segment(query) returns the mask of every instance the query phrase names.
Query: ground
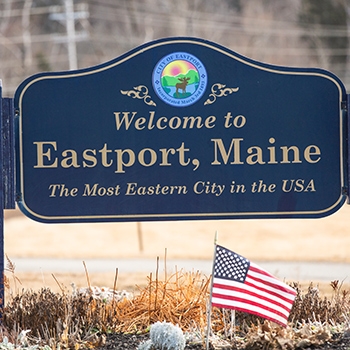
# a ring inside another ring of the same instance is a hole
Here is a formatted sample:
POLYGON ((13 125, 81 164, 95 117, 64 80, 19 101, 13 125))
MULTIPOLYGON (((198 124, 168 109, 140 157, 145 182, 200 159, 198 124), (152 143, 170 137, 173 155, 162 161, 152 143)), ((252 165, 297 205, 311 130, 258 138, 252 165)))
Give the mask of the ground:
MULTIPOLYGON (((154 259, 156 268, 156 257, 164 258, 166 253, 167 259, 212 259, 215 233, 217 232, 218 243, 231 249, 251 260, 302 261, 350 262, 350 206, 346 204, 333 215, 321 219, 237 220, 160 222, 80 224, 43 224, 30 220, 17 210, 5 210, 5 252, 9 258, 14 260, 18 257, 32 257, 75 258, 79 259, 100 258, 125 259, 138 257, 154 259)), ((80 272, 64 273, 57 271, 50 273, 35 270, 31 273, 18 273, 17 276, 23 284, 16 287, 35 289, 46 286, 59 291, 56 280, 70 288, 70 283, 74 282, 79 286, 87 286, 87 281, 83 264, 80 272)), ((118 289, 134 288, 135 284, 145 284, 148 274, 137 272, 130 274, 119 270, 118 275, 118 289)), ((115 270, 102 273, 89 273, 91 284, 114 286, 115 270)), ((350 283, 349 276, 344 276, 345 283, 350 283)))
MULTIPOLYGON (((9 258, 14 260, 19 257, 31 257, 74 258, 80 259, 101 258, 124 259, 141 257, 154 259, 156 269, 156 257, 165 257, 165 251, 168 259, 212 259, 215 233, 217 232, 218 243, 231 249, 251 260, 350 262, 349 248, 350 244, 350 206, 345 205, 336 213, 323 219, 271 220, 267 219, 257 220, 188 221, 164 222, 85 224, 41 224, 27 218, 17 210, 6 210, 5 215, 4 251, 9 258)), ((12 283, 13 290, 25 288, 34 289, 49 287, 56 291, 60 290, 57 281, 69 289, 71 281, 80 286, 87 286, 87 278, 82 264, 81 272, 67 273, 56 271, 48 274, 38 271, 16 274, 22 284, 13 278, 12 283)), ((135 349, 144 336, 114 334, 107 337, 106 342, 99 350, 120 349, 135 349)), ((134 290, 136 285, 146 284, 147 275, 141 272, 129 273, 118 271, 118 289, 134 290)), ((91 284, 101 286, 113 286, 115 271, 88 274, 91 284)), ((325 344, 321 349, 350 349, 350 338, 344 338, 333 344, 325 344)), ((199 345, 186 347, 186 349, 200 349, 199 345)), ((349 285, 349 276, 344 276, 344 283, 349 285)))
MULTIPOLYGON (((137 346, 142 342, 148 339, 148 337, 144 335, 130 335, 114 334, 108 336, 104 345, 99 347, 97 350, 112 350, 119 349, 132 350, 137 349, 137 346)), ((350 350, 350 337, 346 338, 336 339, 332 342, 326 343, 321 346, 313 347, 306 348, 305 350, 350 350)), ((206 347, 201 344, 189 344, 185 346, 185 350, 201 350, 206 347)), ((211 345, 210 350, 214 349, 211 345)), ((232 349, 236 349, 233 346, 232 349)))

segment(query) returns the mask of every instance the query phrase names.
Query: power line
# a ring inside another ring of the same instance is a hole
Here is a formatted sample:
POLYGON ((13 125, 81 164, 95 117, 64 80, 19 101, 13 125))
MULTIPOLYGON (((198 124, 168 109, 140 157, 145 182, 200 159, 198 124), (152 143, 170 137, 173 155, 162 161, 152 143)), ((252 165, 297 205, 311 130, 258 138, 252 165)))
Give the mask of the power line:
MULTIPOLYGON (((322 37, 347 37, 349 34, 347 28, 334 28, 330 29, 324 28, 316 30, 314 26, 310 26, 306 28, 300 28, 296 27, 292 28, 287 28, 285 22, 283 26, 271 26, 267 27, 256 23, 252 26, 245 26, 241 24, 217 19, 213 21, 201 18, 193 22, 192 25, 197 28, 205 29, 209 27, 215 27, 215 30, 233 30, 243 32, 249 34, 283 36, 299 36, 307 34, 322 37)), ((178 20, 172 17, 168 18, 164 18, 158 13, 135 13, 130 15, 124 10, 112 12, 113 11, 108 10, 90 14, 91 19, 106 21, 110 21, 127 24, 129 23, 131 17, 140 23, 144 22, 148 15, 153 28, 163 28, 172 24, 177 24, 178 20)))
POLYGON ((49 19, 55 20, 64 24, 66 29, 66 34, 62 40, 62 36, 60 42, 65 42, 68 48, 69 68, 71 70, 75 70, 78 68, 78 64, 76 44, 77 40, 82 40, 87 39, 88 35, 84 30, 80 35, 76 32, 75 25, 75 21, 78 19, 87 19, 89 15, 88 11, 84 11, 76 12, 74 10, 73 0, 64 0, 64 13, 54 12, 50 15, 49 19))
MULTIPOLYGON (((162 19, 162 15, 165 15, 166 19, 162 20, 162 23, 170 21, 175 22, 177 21, 179 16, 189 18, 198 21, 197 23, 208 23, 212 22, 206 19, 214 16, 216 24, 223 25, 239 25, 245 27, 242 23, 246 22, 250 23, 254 23, 254 25, 250 26, 249 30, 257 31, 255 27, 271 27, 272 30, 278 29, 286 31, 286 25, 289 25, 297 27, 303 27, 300 29, 292 29, 295 31, 315 31, 322 36, 331 36, 336 35, 343 36, 344 34, 348 34, 346 27, 334 25, 322 25, 322 29, 317 25, 309 23, 290 20, 279 20, 273 19, 255 18, 247 16, 238 15, 230 12, 225 14, 200 11, 196 10, 193 16, 189 16, 187 11, 183 10, 182 7, 178 8, 179 12, 177 17, 169 16, 168 12, 162 10, 158 7, 150 9, 149 7, 140 5, 136 10, 130 6, 130 2, 127 2, 127 6, 121 6, 114 2, 103 2, 96 0, 92 0, 90 4, 100 6, 100 12, 102 7, 107 7, 108 9, 104 14, 126 18, 125 15, 138 16, 139 19, 147 16, 151 16, 158 21, 162 19)), ((288 33, 291 29, 287 30, 288 33)))
MULTIPOLYGON (((292 35, 313 31, 319 36, 347 36, 348 32, 347 28, 343 26, 329 26, 323 25, 322 28, 316 25, 289 20, 285 21, 270 19, 253 18, 245 16, 240 16, 232 14, 214 14, 215 21, 211 21, 205 18, 213 17, 213 13, 201 11, 196 11, 194 16, 190 18, 196 21, 195 24, 204 27, 211 23, 228 29, 234 26, 244 28, 245 32, 262 33, 276 33, 277 29, 285 35, 292 35), (302 26, 302 28, 291 28, 287 29, 285 25, 302 26), (245 21, 249 23, 254 23, 254 26, 244 26, 241 24, 245 21), (267 23, 269 28, 265 28, 267 23)), ((98 13, 93 13, 91 16, 96 19, 103 20, 115 20, 117 17, 121 22, 125 22, 129 21, 131 17, 138 20, 142 20, 148 16, 152 17, 152 25, 159 23, 163 25, 169 22, 177 23, 178 18, 170 16, 168 12, 163 11, 159 8, 155 8, 150 11, 148 7, 139 6, 138 10, 133 9, 128 2, 126 6, 121 6, 114 3, 107 2, 107 3, 95 0, 88 2, 92 5, 100 6, 98 13), (162 19, 164 14, 167 19, 162 19), (104 6, 107 10, 102 9, 104 6)), ((32 7, 30 11, 31 15, 39 15, 60 12, 64 12, 64 6, 56 5, 54 6, 36 7, 32 7)), ((0 11, 0 18, 14 17, 18 17, 22 16, 22 9, 14 9, 0 11)), ((75 4, 75 11, 80 11, 82 4, 75 4)), ((187 11, 182 14, 189 18, 187 11)))
MULTIPOLYGON (((89 45, 98 57, 114 59, 112 47, 116 47, 115 51, 125 53, 124 47, 128 49, 144 43, 146 37, 150 40, 162 35, 168 28, 167 35, 175 36, 182 31, 178 29, 180 16, 181 24, 186 25, 191 22, 191 36, 203 37, 217 42, 224 41, 224 45, 235 51, 248 56, 263 57, 278 57, 278 62, 294 62, 296 57, 305 58, 306 65, 310 62, 315 62, 319 55, 316 51, 308 47, 302 47, 299 38, 306 34, 314 35, 318 37, 349 38, 348 28, 341 26, 323 26, 316 31, 316 26, 309 24, 304 27, 300 27, 300 23, 295 19, 295 15, 284 21, 275 19, 253 18, 249 16, 240 16, 231 9, 224 12, 211 12, 204 6, 199 10, 186 12, 186 7, 177 6, 174 2, 159 2, 159 6, 150 7, 139 2, 107 0, 91 0, 89 4, 89 22, 81 23, 84 29, 90 25, 91 31, 89 45), (97 36, 93 29, 95 24, 102 26, 97 36), (103 28, 104 24, 113 30, 115 35, 103 28), (245 45, 246 39, 254 43, 245 45), (176 9, 176 15, 168 11, 176 9), (229 40, 232 38, 243 38, 240 40, 229 40), (149 37, 144 33, 151 30, 149 37), (134 22, 135 28, 129 25, 134 22)), ((19 67, 14 62, 22 63, 22 50, 23 36, 4 36, 0 34, 0 44, 10 50, 3 55, 10 56, 12 61, 2 60, 1 70, 19 67)), ((30 16, 44 16, 56 13, 56 19, 61 21, 65 26, 65 6, 52 6, 30 7, 30 16)), ((57 34, 37 33, 31 36, 31 43, 43 48, 43 44, 67 43, 67 37, 64 33, 59 36, 57 34)), ((322 64, 326 66, 328 60, 335 56, 346 56, 349 52, 344 48, 334 49, 320 47, 325 60, 322 64)), ((21 17, 24 9, 4 9, 0 14, 1 24, 7 14, 16 24, 21 17)), ((86 40, 88 36, 85 30, 75 32, 74 38, 75 42, 86 40)), ((74 5, 74 12, 83 11, 83 3, 74 5)), ((331 66, 343 74, 346 73, 344 66, 336 66, 331 66)), ((78 57, 83 59, 91 54, 81 51, 78 57)), ((54 55, 54 63, 61 63, 61 56, 54 55)), ((23 0, 11 2, 24 4, 23 0)), ((84 49, 91 52, 90 48, 80 46, 84 49)), ((95 62, 95 57, 88 61, 95 62)))
MULTIPOLYGON (((49 14, 57 12, 61 12, 65 11, 65 6, 61 5, 50 5, 52 6, 35 7, 31 7, 30 12, 31 15, 40 15, 49 14)), ((3 18, 21 17, 22 15, 22 9, 11 9, 9 10, 0 10, 0 19, 3 18)), ((87 8, 85 3, 78 3, 80 4, 75 4, 74 7, 75 11, 82 11, 87 8)))

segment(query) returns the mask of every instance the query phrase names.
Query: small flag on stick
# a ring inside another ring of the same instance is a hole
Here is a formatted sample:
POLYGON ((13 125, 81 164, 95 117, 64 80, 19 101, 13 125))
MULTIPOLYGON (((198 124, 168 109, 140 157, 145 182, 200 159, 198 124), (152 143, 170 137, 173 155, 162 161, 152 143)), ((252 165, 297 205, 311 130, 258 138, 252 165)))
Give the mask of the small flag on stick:
POLYGON ((213 273, 213 281, 211 299, 212 306, 223 308, 229 308, 257 315, 277 323, 285 327, 296 295, 296 290, 281 282, 269 273, 247 259, 221 246, 216 245, 215 259, 213 273))

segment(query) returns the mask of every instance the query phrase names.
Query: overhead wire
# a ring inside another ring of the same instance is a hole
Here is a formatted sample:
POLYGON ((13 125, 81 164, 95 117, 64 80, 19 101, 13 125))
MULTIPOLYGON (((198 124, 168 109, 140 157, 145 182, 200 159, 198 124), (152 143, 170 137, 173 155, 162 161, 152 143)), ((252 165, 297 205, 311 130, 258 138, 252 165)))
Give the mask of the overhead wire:
MULTIPOLYGON (((322 25, 322 27, 308 23, 302 23, 291 20, 285 21, 273 19, 266 19, 235 15, 231 13, 223 14, 214 13, 214 21, 208 20, 209 17, 213 18, 213 13, 202 11, 197 11, 189 18, 196 21, 196 25, 204 28, 209 24, 214 24, 218 27, 224 29, 240 29, 243 25, 245 33, 271 34, 280 35, 275 29, 280 29, 284 35, 295 35, 305 32, 316 31, 318 36, 325 36, 329 37, 336 36, 347 36, 349 33, 347 28, 342 26, 332 26, 322 25), (243 22, 254 23, 254 25, 248 26, 244 26, 243 22), (294 27, 288 27, 289 24, 294 27)), ((152 25, 165 25, 170 22, 173 23, 178 23, 178 17, 171 16, 166 12, 157 7, 151 11, 148 7, 142 7, 135 9, 128 5, 122 6, 109 2, 95 0, 87 2, 89 6, 97 5, 101 6, 97 12, 90 13, 91 18, 114 21, 118 19, 121 24, 129 21, 131 17, 135 19, 142 20, 148 16, 152 16, 152 25), (109 8, 103 11, 102 7, 109 8), (166 19, 163 15, 167 15, 166 19)), ((31 7, 31 15, 50 14, 54 9, 61 8, 63 11, 63 6, 55 5, 36 7, 31 7)), ((9 11, 0 11, 0 19, 10 16, 13 17, 18 17, 22 15, 22 9, 13 9, 9 11)), ((184 14, 188 17, 187 11, 180 13, 182 19, 184 14)))
MULTIPOLYGON (((270 18, 266 19, 257 17, 251 17, 244 15, 240 15, 232 13, 215 13, 196 10, 191 17, 192 20, 196 20, 204 25, 208 23, 213 23, 208 18, 215 18, 215 25, 231 27, 233 25, 237 25, 241 26, 245 21, 254 25, 250 26, 248 30, 257 32, 261 32, 259 26, 273 28, 271 29, 280 28, 286 34, 293 34, 298 33, 302 30, 309 31, 317 31, 317 34, 321 36, 333 36, 348 35, 348 30, 346 27, 339 25, 324 25, 320 26, 315 24, 288 19, 289 20, 281 20, 270 18), (288 25, 296 26, 295 28, 287 29, 288 25)), ((114 2, 104 2, 97 0, 89 1, 89 5, 97 5, 108 8, 108 11, 104 12, 104 14, 121 17, 125 19, 125 15, 127 14, 141 18, 147 16, 153 16, 157 22, 162 21, 162 23, 169 21, 169 13, 165 11, 161 11, 161 8, 158 7, 150 9, 149 7, 141 6, 136 9, 129 6, 133 2, 128 2, 128 6, 121 6, 114 2), (168 16, 167 18, 161 21, 162 15, 168 16)), ((185 11, 180 7, 178 10, 177 16, 170 16, 170 22, 176 22, 180 18, 189 17, 187 11, 185 11)))
MULTIPOLYGON (((344 38, 349 38, 349 30, 343 26, 324 26, 320 27, 310 23, 301 23, 291 17, 286 20, 267 18, 254 18, 234 11, 218 12, 213 13, 203 6, 198 6, 195 11, 189 11, 171 2, 160 2, 160 6, 149 7, 139 2, 128 1, 118 2, 111 0, 91 0, 87 2, 89 7, 89 21, 91 28, 89 39, 89 44, 114 44, 129 47, 136 46, 142 43, 143 38, 144 25, 148 26, 156 33, 163 33, 165 28, 169 28, 176 36, 178 32, 175 26, 192 22, 192 35, 210 37, 222 31, 224 38, 227 32, 231 36, 241 37, 245 35, 257 39, 261 38, 270 40, 255 41, 255 45, 244 45, 240 42, 235 43, 234 49, 238 52, 253 52, 258 49, 260 53, 277 54, 281 57, 293 57, 304 55, 311 57, 317 57, 317 52, 306 46, 295 46, 296 41, 289 40, 293 38, 297 39, 305 35, 321 37, 344 38), (107 24, 113 22, 116 27, 115 32, 95 35, 92 25, 97 24, 107 24), (286 37, 290 45, 279 45, 275 43, 271 43, 273 38, 281 38, 286 37), (139 26, 140 32, 133 32, 134 28, 128 28, 131 20, 139 26), (176 17, 168 11, 176 9, 176 17), (129 34, 126 37, 120 34, 129 34)), ((45 15, 59 10, 59 6, 32 6, 30 15, 45 15)), ((46 33, 31 35, 32 44, 38 44, 46 42, 53 42, 56 33, 49 34, 46 33)), ((0 35, 0 45, 21 45, 23 36, 6 36, 6 39, 0 35)), ((329 57, 349 54, 348 50, 344 48, 333 49, 329 48, 322 48, 322 55, 329 57)), ((22 9, 17 8, 9 11, 0 10, 0 23, 7 15, 14 19, 22 15, 22 9)), ((11 3, 17 5, 24 2, 15 0, 11 3)), ((85 2, 79 1, 76 6, 85 2)))

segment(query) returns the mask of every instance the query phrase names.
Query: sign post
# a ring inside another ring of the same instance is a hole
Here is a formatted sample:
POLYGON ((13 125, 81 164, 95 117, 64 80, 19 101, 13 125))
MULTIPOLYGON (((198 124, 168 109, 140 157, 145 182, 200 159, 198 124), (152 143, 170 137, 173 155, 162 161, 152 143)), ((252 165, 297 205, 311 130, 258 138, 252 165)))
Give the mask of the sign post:
MULTIPOLYGON (((0 140, 0 270, 2 273, 0 284, 0 311, 4 307, 5 303, 4 298, 5 294, 4 287, 4 277, 5 279, 4 272, 4 200, 3 167, 4 160, 3 149, 2 134, 0 140)), ((3 109, 2 86, 2 82, 0 79, 0 130, 2 130, 3 109)))
POLYGON ((0 271, 2 271, 2 276, 0 286, 0 309, 3 309, 5 297, 4 284, 4 272, 5 268, 4 261, 4 209, 15 209, 16 206, 15 201, 15 150, 14 115, 13 98, 2 98, 2 84, 0 79, 0 128, 1 132, 0 143, 0 271))

